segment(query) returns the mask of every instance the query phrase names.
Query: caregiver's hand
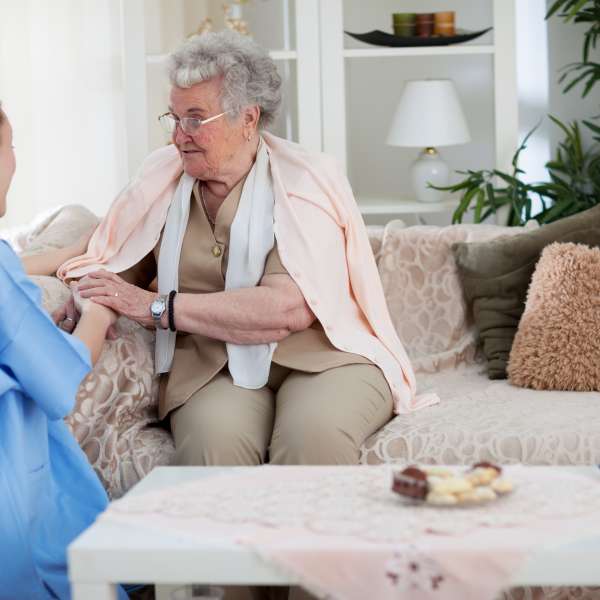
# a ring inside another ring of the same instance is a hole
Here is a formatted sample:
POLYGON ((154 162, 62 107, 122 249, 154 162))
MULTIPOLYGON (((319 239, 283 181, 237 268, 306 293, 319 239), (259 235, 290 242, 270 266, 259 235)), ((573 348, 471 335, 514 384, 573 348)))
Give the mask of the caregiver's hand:
POLYGON ((51 317, 56 325, 68 333, 72 333, 76 326, 81 316, 75 305, 73 295, 71 295, 67 301, 59 308, 52 313, 51 317))
POLYGON ((82 299, 89 299, 96 303, 107 307, 126 317, 139 323, 143 326, 154 329, 154 323, 149 310, 150 305, 156 297, 156 293, 150 292, 128 283, 115 274, 102 269, 88 274, 80 280, 77 287, 82 299))
POLYGON ((70 284, 72 294, 64 305, 52 313, 52 318, 56 325, 68 333, 73 333, 80 321, 83 314, 88 314, 93 317, 96 313, 104 321, 108 320, 109 326, 106 332, 106 338, 110 340, 116 339, 118 335, 114 325, 118 317, 117 313, 106 307, 94 303, 90 300, 83 300, 78 293, 76 281, 70 284))

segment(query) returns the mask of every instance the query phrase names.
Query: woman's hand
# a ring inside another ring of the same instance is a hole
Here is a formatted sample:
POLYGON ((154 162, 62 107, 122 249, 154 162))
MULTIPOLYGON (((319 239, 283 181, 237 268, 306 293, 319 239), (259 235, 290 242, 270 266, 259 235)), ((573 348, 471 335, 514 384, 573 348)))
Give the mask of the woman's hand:
POLYGON ((70 286, 71 288, 73 301, 77 312, 82 317, 86 315, 93 315, 107 322, 109 327, 112 327, 116 322, 118 315, 114 310, 96 303, 89 299, 82 298, 78 288, 79 284, 75 282, 71 282, 70 286))
POLYGON ((144 290, 128 283, 116 274, 103 270, 98 270, 87 275, 79 281, 77 288, 83 302, 88 299, 95 303, 109 308, 121 315, 133 320, 148 328, 154 328, 154 323, 150 311, 150 305, 156 297, 155 293, 144 290))
POLYGON ((84 315, 92 317, 99 323, 106 323, 107 327, 106 339, 113 340, 118 337, 116 330, 114 326, 118 316, 116 312, 109 308, 92 302, 92 300, 82 299, 78 291, 76 282, 71 282, 70 286, 71 290, 71 295, 64 305, 52 313, 52 318, 55 324, 67 333, 73 333, 80 321, 84 315))
POLYGON ((76 326, 81 316, 76 307, 72 293, 68 300, 59 308, 52 313, 51 318, 58 327, 68 333, 72 333, 76 326))

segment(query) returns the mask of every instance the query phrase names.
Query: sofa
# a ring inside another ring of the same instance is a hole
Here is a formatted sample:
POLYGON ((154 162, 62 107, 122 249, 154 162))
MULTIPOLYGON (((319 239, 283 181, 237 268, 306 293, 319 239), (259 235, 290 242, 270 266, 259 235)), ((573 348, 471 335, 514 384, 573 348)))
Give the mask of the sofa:
MULTIPOLYGON (((549 392, 514 387, 506 380, 488 380, 482 356, 478 352, 476 332, 462 293, 450 247, 457 241, 482 240, 519 233, 521 228, 507 228, 485 225, 438 227, 417 226, 407 227, 399 220, 382 227, 367 228, 392 318, 413 362, 420 392, 436 391, 441 403, 410 414, 398 415, 364 442, 359 460, 365 464, 421 462, 435 464, 466 464, 485 460, 508 464, 600 464, 600 429, 597 425, 600 396, 599 392, 549 392)), ((112 497, 119 497, 157 465, 170 464, 174 454, 173 439, 157 419, 157 383, 153 375, 153 333, 125 319, 118 320, 119 338, 108 342, 93 372, 82 382, 73 414, 68 419, 72 430, 112 497)), ((99 219, 82 206, 70 206, 52 211, 21 231, 3 233, 16 250, 27 255, 70 243, 99 219)), ((42 289, 44 305, 50 313, 68 298, 68 288, 54 277, 33 277, 42 289)))
MULTIPOLYGON (((364 442, 360 454, 361 464, 396 463, 466 464, 482 461, 541 465, 600 464, 599 392, 543 392, 514 387, 506 380, 489 380, 478 348, 477 334, 462 293, 451 248, 456 241, 482 240, 519 233, 519 229, 482 225, 453 226, 444 228, 422 226, 406 227, 399 220, 382 227, 367 228, 392 318, 415 366, 419 392, 437 392, 440 404, 409 414, 398 415, 364 442)), ((75 409, 67 422, 112 498, 118 498, 157 465, 168 465, 174 457, 173 440, 157 418, 157 382, 153 375, 153 333, 121 318, 118 323, 119 339, 107 342, 97 365, 80 386, 75 409)), ((5 235, 19 252, 32 253, 70 243, 98 219, 83 207, 70 206, 43 216, 29 228, 5 235)), ((36 277, 49 312, 59 306, 69 295, 67 287, 54 277, 36 277)), ((548 597, 599 598, 598 591, 580 590, 556 592, 533 590, 513 592, 513 597, 548 597)))

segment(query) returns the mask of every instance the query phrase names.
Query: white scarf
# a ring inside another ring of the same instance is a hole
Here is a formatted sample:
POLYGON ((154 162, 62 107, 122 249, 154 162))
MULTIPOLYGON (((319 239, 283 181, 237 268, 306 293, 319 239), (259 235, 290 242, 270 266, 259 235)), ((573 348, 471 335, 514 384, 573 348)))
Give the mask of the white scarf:
MULTIPOLYGON (((274 197, 268 153, 264 142, 261 137, 255 162, 244 184, 238 208, 230 230, 229 258, 225 279, 225 290, 255 287, 262 277, 267 256, 274 245, 274 221, 273 217, 274 197)), ((182 244, 189 217, 190 199, 195 179, 184 173, 181 177, 167 215, 158 263, 158 289, 160 294, 168 294, 172 290, 178 290, 178 272, 182 244)), ((250 389, 262 388, 268 380, 271 360, 277 344, 242 345, 227 343, 228 366, 235 385, 250 389)), ((164 373, 170 370, 174 354, 176 333, 168 330, 156 330, 155 373, 164 373)))

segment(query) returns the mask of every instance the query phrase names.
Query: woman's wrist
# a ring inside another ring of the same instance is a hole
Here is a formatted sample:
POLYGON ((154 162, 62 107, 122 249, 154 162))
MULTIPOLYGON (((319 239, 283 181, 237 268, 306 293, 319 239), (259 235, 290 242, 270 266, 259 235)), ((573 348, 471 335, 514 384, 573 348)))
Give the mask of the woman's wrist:
POLYGON ((115 322, 117 318, 116 313, 111 309, 105 306, 89 301, 84 304, 82 312, 82 318, 85 317, 92 318, 107 328, 115 322))

